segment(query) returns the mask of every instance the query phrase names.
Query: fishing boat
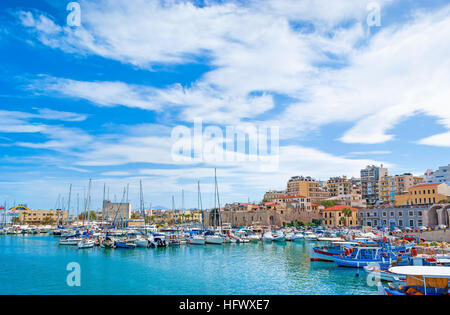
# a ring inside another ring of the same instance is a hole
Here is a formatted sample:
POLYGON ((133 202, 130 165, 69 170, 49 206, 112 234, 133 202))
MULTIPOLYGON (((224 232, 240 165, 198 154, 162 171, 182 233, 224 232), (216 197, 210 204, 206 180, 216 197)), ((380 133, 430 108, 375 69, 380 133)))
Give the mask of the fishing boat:
POLYGON ((304 233, 304 239, 307 240, 317 240, 317 238, 318 236, 312 232, 308 232, 310 231, 304 233))
POLYGON ((293 242, 299 242, 304 241, 304 238, 305 240, 304 234, 300 233, 296 233, 292 239, 293 242))
POLYGON ((91 239, 84 239, 77 244, 77 245, 79 249, 84 249, 93 248, 95 245, 95 241, 91 239))
POLYGON ((272 242, 274 239, 272 232, 267 232, 263 234, 262 239, 263 242, 272 242))
POLYGON ((389 272, 398 275, 405 275, 406 281, 397 280, 389 284, 388 288, 384 288, 384 294, 389 295, 449 295, 450 267, 428 266, 402 266, 400 267, 395 267, 389 268, 389 272))
POLYGON ((111 237, 108 236, 101 242, 100 246, 103 248, 109 249, 114 248, 116 247, 115 242, 115 240, 111 237))
POLYGON ((258 242, 262 239, 261 238, 259 235, 255 234, 252 234, 248 235, 249 242, 258 242))
POLYGON ((293 240, 295 236, 295 234, 291 232, 289 233, 287 233, 286 236, 286 241, 293 241, 293 240))
POLYGON ((137 247, 146 248, 150 247, 149 246, 149 242, 146 238, 142 237, 138 237, 135 239, 135 243, 137 247))
POLYGON ((330 262, 334 262, 333 256, 338 255, 345 255, 345 248, 351 249, 353 245, 357 245, 356 243, 340 242, 334 242, 334 243, 323 245, 310 244, 310 261, 330 262))
POLYGON ((285 242, 286 240, 286 238, 283 232, 282 231, 278 231, 273 237, 273 241, 276 242, 285 242))
POLYGON ((333 256, 333 261, 339 266, 343 267, 358 268, 362 268, 370 264, 377 264, 383 267, 388 267, 393 259, 394 255, 393 253, 383 252, 381 247, 355 247, 349 255, 337 255, 333 256))
POLYGON ((164 234, 160 234, 156 233, 157 234, 153 234, 153 237, 149 239, 150 243, 150 247, 154 248, 158 248, 167 247, 168 245, 166 238, 164 234))
POLYGON ((126 239, 121 239, 116 241, 115 244, 116 248, 127 249, 135 249, 137 246, 135 242, 125 238, 126 239))

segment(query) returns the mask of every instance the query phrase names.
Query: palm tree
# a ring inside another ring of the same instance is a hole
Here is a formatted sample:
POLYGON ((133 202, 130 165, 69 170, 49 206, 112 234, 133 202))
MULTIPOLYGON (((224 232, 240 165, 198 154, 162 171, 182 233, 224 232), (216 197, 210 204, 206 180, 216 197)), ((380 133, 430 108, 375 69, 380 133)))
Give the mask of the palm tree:
POLYGON ((351 209, 347 208, 344 208, 342 212, 344 216, 341 220, 343 219, 344 223, 344 225, 348 225, 346 224, 347 222, 347 218, 351 218, 353 213, 351 209))

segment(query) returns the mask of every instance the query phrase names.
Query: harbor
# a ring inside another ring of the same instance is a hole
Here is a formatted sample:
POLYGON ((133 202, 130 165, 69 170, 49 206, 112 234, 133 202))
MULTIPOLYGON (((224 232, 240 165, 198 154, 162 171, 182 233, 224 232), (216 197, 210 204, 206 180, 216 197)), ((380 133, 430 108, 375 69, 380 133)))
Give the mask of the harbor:
POLYGON ((388 268, 406 266, 411 267, 450 268, 450 246, 446 243, 427 243, 422 240, 407 240, 403 237, 378 235, 357 230, 287 229, 261 231, 251 227, 210 232, 184 229, 159 231, 150 229, 114 229, 91 226, 87 227, 50 228, 46 231, 15 226, 7 229, 0 237, 0 254, 3 258, 0 264, 1 290, 7 294, 181 294, 191 295, 234 294, 278 295, 301 294, 366 295, 386 294, 394 283, 400 281, 406 282, 405 276, 393 276, 388 268), (68 272, 65 266, 74 262, 81 266, 81 283, 79 287, 67 286, 66 279, 68 272), (197 242, 200 238, 207 241, 209 235, 214 235, 214 241, 197 242), (24 278, 24 270, 34 276, 24 278))

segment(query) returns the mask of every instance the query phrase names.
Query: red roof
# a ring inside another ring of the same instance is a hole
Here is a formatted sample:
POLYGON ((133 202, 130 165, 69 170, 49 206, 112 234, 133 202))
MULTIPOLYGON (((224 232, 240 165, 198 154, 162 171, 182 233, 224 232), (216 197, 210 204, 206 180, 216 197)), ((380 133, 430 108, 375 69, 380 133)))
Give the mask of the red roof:
POLYGON ((439 186, 440 185, 444 183, 432 183, 430 184, 422 184, 411 187, 412 188, 418 188, 433 187, 439 186))
POLYGON ((356 210, 358 209, 354 208, 348 206, 340 205, 336 205, 325 209, 327 211, 343 211, 345 209, 349 209, 353 211, 358 211, 356 210))

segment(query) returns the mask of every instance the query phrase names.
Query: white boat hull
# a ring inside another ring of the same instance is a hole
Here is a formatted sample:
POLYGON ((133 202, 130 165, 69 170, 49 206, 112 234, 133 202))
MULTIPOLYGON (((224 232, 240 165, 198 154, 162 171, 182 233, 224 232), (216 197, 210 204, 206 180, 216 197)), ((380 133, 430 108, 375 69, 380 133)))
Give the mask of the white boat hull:
POLYGON ((206 244, 209 244, 222 245, 224 241, 223 238, 215 236, 209 236, 211 237, 206 237, 206 244))
POLYGON ((274 237, 273 241, 276 242, 284 242, 286 241, 286 237, 284 236, 276 236, 278 237, 274 237))
POLYGON ((206 240, 203 238, 193 238, 188 242, 192 245, 204 245, 206 244, 206 240))

